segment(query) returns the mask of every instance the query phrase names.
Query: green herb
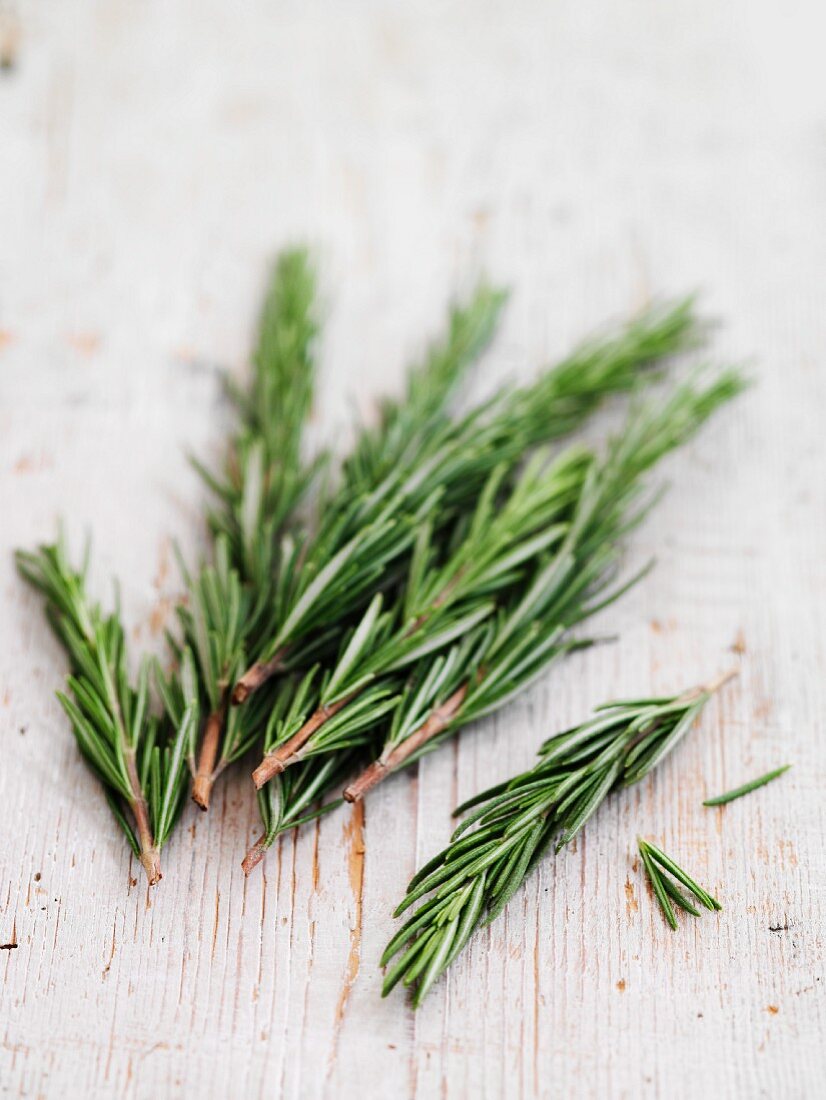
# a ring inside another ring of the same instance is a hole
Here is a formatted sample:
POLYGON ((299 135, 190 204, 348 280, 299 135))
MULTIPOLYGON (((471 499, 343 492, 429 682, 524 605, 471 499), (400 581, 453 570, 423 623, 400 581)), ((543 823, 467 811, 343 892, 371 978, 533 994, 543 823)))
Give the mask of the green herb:
MULTIPOLYGON (((308 551, 302 529, 278 539, 310 482, 313 469, 301 465, 301 433, 312 399, 314 324, 314 277, 304 252, 288 252, 279 259, 264 313, 250 394, 234 391, 242 425, 232 448, 225 481, 220 483, 201 469, 223 506, 209 517, 216 539, 214 564, 204 565, 195 579, 186 574, 190 600, 178 609, 186 647, 196 654, 201 675, 206 716, 196 765, 194 745, 190 754, 194 801, 206 810, 214 779, 259 737, 275 695, 266 693, 255 708, 240 711, 228 707, 228 690, 244 670, 247 655, 271 629, 272 617, 288 596, 291 579, 308 551)), ((363 434, 353 461, 354 498, 362 493, 365 477, 384 460, 390 466, 408 444, 414 428, 436 427, 440 410, 461 375, 488 340, 503 300, 501 295, 481 286, 467 308, 454 308, 446 341, 435 344, 423 365, 413 372, 407 402, 402 406, 387 401, 383 413, 384 431, 363 434)), ((323 652, 344 624, 331 617, 324 630, 288 654, 272 655, 266 666, 266 676, 305 663, 317 650, 323 652)))
MULTIPOLYGON (((473 508, 460 514, 458 543, 439 559, 445 528, 439 521, 439 495, 424 497, 402 604, 382 615, 382 594, 376 595, 329 677, 316 711, 293 737, 264 760, 254 776, 259 787, 283 767, 334 712, 343 699, 352 697, 361 687, 382 674, 405 666, 460 634, 494 610, 491 596, 517 582, 532 562, 554 544, 562 541, 563 523, 582 490, 591 457, 581 450, 571 451, 548 470, 542 458, 514 481, 514 470, 524 450, 513 451, 513 438, 520 436, 516 423, 529 421, 535 410, 522 393, 506 403, 506 409, 517 410, 513 430, 506 433, 497 419, 490 433, 491 445, 478 450, 480 425, 466 438, 463 428, 446 451, 472 481, 484 470, 489 471, 473 497, 473 508), (491 469, 491 454, 496 454, 497 440, 501 461, 491 469)), ((549 437, 556 434, 553 403, 545 408, 544 431, 549 437)), ((625 363, 626 341, 619 340, 614 350, 615 363, 625 363)), ((546 394, 549 388, 547 378, 535 387, 536 393, 546 394)), ((569 405, 562 401, 563 420, 568 423, 569 405)), ((318 586, 318 595, 329 596, 327 584, 318 586)), ((423 493, 423 484, 417 481, 410 492, 423 493)), ((571 369, 566 363, 559 371, 567 379, 571 369)))
POLYGON ((715 806, 725 804, 751 792, 765 785, 784 774, 792 765, 787 764, 726 793, 704 801, 703 806, 715 806))
POLYGON ((79 573, 71 569, 62 537, 55 545, 41 546, 36 553, 18 551, 16 558, 20 574, 45 596, 47 617, 70 658, 72 673, 67 679, 68 693, 58 692, 59 699, 71 723, 81 753, 102 782, 112 811, 144 868, 151 886, 161 879, 159 853, 179 815, 185 795, 186 777, 185 748, 191 733, 196 706, 195 670, 190 659, 185 662, 179 682, 177 732, 149 712, 149 662, 143 661, 135 686, 130 682, 124 633, 118 609, 106 616, 86 593, 86 562, 79 573))
POLYGON ((648 508, 640 503, 645 474, 660 458, 687 439, 714 410, 739 392, 743 383, 734 372, 726 372, 704 389, 689 383, 679 387, 661 406, 651 405, 633 412, 627 425, 601 460, 591 456, 562 536, 536 552, 532 572, 515 579, 509 599, 499 602, 496 614, 476 638, 443 660, 440 656, 416 681, 394 720, 378 759, 345 791, 345 799, 355 801, 392 772, 414 760, 471 721, 497 709, 532 682, 557 657, 572 647, 565 639, 569 630, 623 593, 628 586, 613 583, 626 534, 642 520, 648 508))
POLYGON ((456 810, 456 814, 471 811, 454 833, 449 845, 420 869, 410 883, 406 897, 395 912, 397 917, 418 902, 418 909, 392 939, 382 957, 382 966, 388 966, 382 995, 387 995, 400 980, 415 988, 414 1005, 419 1006, 436 979, 450 966, 478 927, 495 919, 552 843, 557 851, 575 837, 613 789, 640 781, 672 750, 692 725, 711 696, 729 677, 724 677, 713 683, 676 696, 615 702, 599 707, 591 719, 544 742, 535 767, 474 797, 456 810))
POLYGON ((315 710, 291 736, 279 728, 274 739, 277 746, 253 773, 259 789, 274 773, 301 759, 308 741, 316 753, 324 746, 340 748, 343 737, 353 737, 346 717, 365 710, 365 696, 371 691, 376 701, 365 728, 368 733, 391 707, 387 697, 396 688, 391 676, 464 637, 495 612, 497 596, 520 585, 536 560, 562 541, 589 468, 589 455, 575 448, 547 468, 544 456, 530 464, 511 486, 501 489, 508 470, 499 467, 490 477, 473 512, 463 519, 464 536, 447 550, 434 536, 431 523, 424 522, 417 536, 405 588, 400 599, 385 613, 382 593, 375 596, 357 627, 345 637, 337 663, 325 676, 315 710))
POLYGON ((341 482, 321 501, 319 526, 313 537, 283 546, 272 608, 273 619, 280 624, 260 650, 258 660, 237 680, 232 701, 240 704, 277 673, 306 661, 305 642, 320 633, 323 637, 345 625, 349 617, 367 603, 378 586, 386 584, 392 568, 411 548, 417 525, 435 508, 439 495, 432 483, 421 490, 414 470, 418 462, 423 474, 427 458, 451 430, 445 407, 464 374, 490 342, 504 302, 504 294, 481 285, 466 305, 452 307, 446 337, 434 343, 423 361, 410 372, 406 394, 401 401, 384 401, 378 427, 362 432, 353 453, 343 466, 341 482))
MULTIPOLYGON (((298 646, 331 623, 341 623, 370 601, 409 557, 419 529, 428 522, 436 536, 474 505, 493 472, 504 465, 513 468, 531 447, 564 434, 578 426, 608 394, 631 388, 645 369, 697 340, 698 330, 690 302, 650 310, 617 334, 583 344, 567 361, 542 375, 532 386, 502 393, 457 421, 441 416, 434 422, 428 388, 415 373, 409 393, 413 411, 395 419, 387 414, 376 438, 368 437, 345 466, 343 483, 323 506, 319 529, 308 545, 283 558, 273 618, 279 624, 235 687, 232 701, 242 703, 275 673, 298 646), (398 431, 399 440, 387 449, 391 461, 382 460, 382 440, 398 431), (421 420, 415 395, 420 394, 428 418, 421 420)), ((501 301, 488 295, 475 300, 465 322, 451 324, 451 335, 467 333, 446 360, 463 359, 468 349, 479 351, 479 332, 488 337, 501 301)))
POLYGON ((680 908, 694 916, 699 916, 699 912, 677 888, 665 872, 667 872, 680 883, 706 908, 712 911, 719 911, 723 907, 701 887, 667 855, 654 845, 638 837, 638 847, 642 861, 656 897, 671 928, 676 931, 678 925, 672 904, 673 900, 680 908))
MULTIPOLYGON (((496 399, 493 404, 453 428, 456 450, 442 449, 443 482, 450 506, 434 513, 416 543, 412 557, 400 556, 396 572, 406 560, 410 576, 421 575, 426 549, 451 553, 467 534, 474 510, 481 518, 479 479, 486 470, 490 487, 500 477, 502 494, 512 490, 524 449, 541 438, 555 438, 576 427, 608 393, 632 388, 662 357, 697 342, 700 330, 688 300, 677 305, 654 308, 629 324, 617 335, 589 340, 533 386, 496 399), (463 488, 463 472, 477 488, 466 500, 457 496, 463 488)), ((272 775, 280 790, 270 792, 270 800, 290 811, 290 792, 279 780, 285 760, 325 779, 318 794, 328 794, 338 775, 381 735, 381 720, 390 722, 393 740, 425 723, 429 730, 457 700, 440 701, 429 717, 435 693, 470 660, 476 635, 472 633, 446 663, 437 655, 434 669, 414 667, 411 684, 405 687, 399 671, 380 679, 372 721, 368 720, 369 697, 361 696, 357 712, 340 713, 349 697, 341 694, 341 678, 330 688, 331 679, 341 671, 351 678, 359 648, 368 655, 365 634, 376 627, 380 610, 377 603, 369 608, 362 628, 344 637, 336 666, 317 676, 304 701, 306 726, 269 722, 264 739, 265 756, 256 778, 262 784, 272 775), (326 767, 326 756, 336 752, 342 767, 326 767), (393 713, 393 696, 403 694, 404 710, 393 713)), ((423 455, 439 433, 431 431, 415 437, 415 448, 423 455)), ((567 652, 573 643, 557 644, 554 638, 543 653, 567 652)), ((567 458, 572 469, 579 462, 580 475, 589 463, 572 452, 567 458)), ((583 600, 583 592, 572 586, 570 601, 583 600)), ((428 623, 431 633, 444 625, 443 618, 428 623)), ((412 618, 416 642, 420 641, 418 615, 412 618)), ((270 844, 275 835, 268 826, 261 840, 270 844)), ((453 581, 448 581, 448 602, 454 607, 453 581)), ((398 623, 391 614, 381 620, 381 630, 390 622, 398 623)), ((386 486, 370 499, 385 499, 386 486)), ((521 639, 526 651, 536 638, 521 639)), ((375 471, 375 465, 361 463, 359 469, 375 471)), ((587 587, 588 575, 579 575, 583 587, 587 587)), ((366 492, 368 478, 365 474, 360 486, 366 492)), ((263 850, 258 843, 252 851, 260 856, 263 850)), ((395 616, 405 615, 396 604, 395 616)), ((370 451, 380 453, 377 443, 370 451)), ((382 660, 389 652, 382 647, 382 660)))
POLYGON ((245 582, 251 582, 264 591, 257 602, 263 602, 276 561, 277 537, 293 515, 316 471, 316 464, 304 464, 301 453, 304 428, 312 406, 316 370, 315 351, 318 334, 315 273, 306 249, 282 251, 275 263, 260 318, 249 386, 246 390, 229 378, 224 382, 238 412, 238 429, 230 444, 223 478, 217 478, 196 460, 192 460, 221 506, 208 514, 214 537, 225 536, 229 544, 229 558, 245 582))
POLYGON ((200 684, 198 720, 191 728, 187 754, 193 778, 192 799, 206 811, 214 782, 223 769, 245 751, 258 735, 258 714, 228 713, 228 691, 245 666, 247 652, 269 628, 278 565, 279 539, 310 484, 318 464, 304 465, 301 454, 302 433, 312 403, 315 371, 314 352, 318 326, 315 317, 315 274, 304 249, 285 250, 278 258, 262 311, 249 391, 228 384, 238 412, 239 426, 230 448, 223 478, 216 478, 199 463, 195 463, 220 505, 209 512, 208 522, 215 539, 213 562, 203 564, 194 576, 181 564, 189 598, 177 608, 184 641, 177 646, 179 659, 186 653, 194 656, 200 684))

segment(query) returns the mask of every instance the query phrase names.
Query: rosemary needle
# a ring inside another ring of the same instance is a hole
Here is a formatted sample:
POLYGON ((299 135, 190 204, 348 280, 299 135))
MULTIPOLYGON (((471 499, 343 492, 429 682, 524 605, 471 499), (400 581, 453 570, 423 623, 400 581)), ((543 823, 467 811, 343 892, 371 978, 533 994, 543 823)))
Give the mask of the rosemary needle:
POLYGON ((638 836, 638 849, 646 872, 655 895, 672 930, 677 930, 678 925, 672 904, 672 900, 682 909, 694 916, 699 916, 699 912, 677 888, 675 883, 663 872, 667 872, 689 891, 702 906, 711 911, 720 911, 722 907, 719 902, 700 886, 668 856, 656 846, 638 836))
POLYGON ((704 801, 703 806, 715 806, 727 803, 745 795, 765 785, 784 774, 793 765, 787 764, 730 791, 704 801))

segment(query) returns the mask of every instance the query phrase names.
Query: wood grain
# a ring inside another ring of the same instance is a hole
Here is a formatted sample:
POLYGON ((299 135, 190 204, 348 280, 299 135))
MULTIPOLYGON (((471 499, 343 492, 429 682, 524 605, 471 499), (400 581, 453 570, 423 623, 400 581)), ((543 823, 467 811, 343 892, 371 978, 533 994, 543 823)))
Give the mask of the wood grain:
POLYGON ((132 3, 19 4, 9 64, 0 74, 0 844, 0 1084, 9 1096, 226 1097, 820 1096, 826 1067, 824 769, 826 538, 826 368, 824 143, 826 94, 818 51, 820 4, 758 2, 484 3, 132 3), (484 271, 516 287, 502 336, 479 375, 477 394, 562 353, 579 334, 651 295, 700 287, 707 308, 726 321, 714 341, 718 355, 754 359, 755 388, 668 467, 673 490, 633 543, 629 567, 657 554, 657 571, 597 624, 623 641, 574 656, 507 711, 320 824, 285 838, 247 881, 239 862, 258 824, 249 779, 241 768, 217 786, 209 815, 190 810, 165 853, 163 883, 149 895, 77 753, 53 695, 66 666, 33 597, 14 577, 11 549, 51 537, 62 514, 77 546, 87 525, 94 533, 94 580, 101 597, 117 574, 134 646, 158 647, 178 587, 170 541, 198 550, 201 497, 185 451, 218 458, 227 423, 219 371, 243 371, 266 265, 279 244, 301 238, 317 242, 326 298, 323 382, 312 428, 318 439, 345 442, 354 411, 366 417, 439 324, 447 298, 484 271), (378 958, 393 926, 390 913, 412 871, 447 838, 454 803, 529 762, 541 739, 615 694, 681 689, 734 663, 742 670, 681 749, 646 783, 611 801, 570 851, 547 861, 414 1016, 401 994, 381 1002, 378 958), (632 856, 638 831, 665 845, 724 902, 724 913, 668 931, 632 856), (789 760, 795 767, 779 782, 726 808, 704 810, 701 799, 789 760))

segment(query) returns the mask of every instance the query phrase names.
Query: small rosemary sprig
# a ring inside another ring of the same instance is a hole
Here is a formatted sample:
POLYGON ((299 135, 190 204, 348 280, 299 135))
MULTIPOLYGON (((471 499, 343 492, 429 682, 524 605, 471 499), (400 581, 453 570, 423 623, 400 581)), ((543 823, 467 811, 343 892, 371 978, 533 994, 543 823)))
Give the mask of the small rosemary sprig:
POLYGON ((678 926, 672 901, 681 909, 696 917, 700 915, 696 908, 677 887, 670 876, 685 887, 706 909, 713 911, 723 910, 721 904, 701 887, 667 855, 654 845, 638 836, 638 848, 647 876, 669 926, 675 931, 678 926))
POLYGON ((86 562, 79 572, 72 570, 62 537, 53 545, 41 546, 36 553, 18 551, 16 558, 20 575, 45 596, 47 617, 69 656, 72 672, 67 681, 68 691, 56 693, 70 721, 81 753, 103 784, 106 796, 117 820, 145 870, 150 886, 161 880, 160 851, 170 833, 183 805, 186 781, 185 750, 194 716, 196 691, 194 669, 188 660, 183 668, 177 700, 179 710, 177 732, 150 712, 148 661, 142 662, 136 686, 130 682, 124 633, 118 609, 106 616, 86 594, 86 562))
POLYGON ((703 805, 711 807, 725 804, 743 796, 761 787, 778 778, 791 768, 792 764, 787 764, 728 792, 704 801, 703 805))
POLYGON ((183 639, 176 647, 179 661, 188 653, 194 658, 200 684, 199 715, 191 725, 187 756, 193 779, 192 798, 200 808, 207 810, 213 783, 226 766, 244 752, 258 733, 256 714, 228 713, 228 690, 245 665, 246 654, 266 628, 273 599, 279 538, 311 482, 317 464, 304 464, 301 453, 303 429, 312 403, 315 371, 314 348, 317 336, 315 274, 305 249, 287 249, 278 257, 262 310, 249 390, 227 382, 238 412, 238 429, 231 443, 223 478, 214 477, 201 463, 194 463, 218 501, 207 517, 215 540, 213 561, 204 563, 193 576, 181 563, 189 598, 177 608, 183 639))
POLYGON ((316 371, 315 352, 318 335, 316 275, 306 248, 292 248, 281 252, 275 262, 260 317, 249 385, 246 389, 228 377, 224 382, 237 410, 238 426, 229 447, 223 477, 215 477, 201 462, 192 461, 220 504, 208 514, 209 523, 215 538, 224 534, 229 544, 229 558, 244 582, 250 582, 263 591, 258 602, 268 595, 277 547, 277 537, 292 516, 313 477, 317 464, 303 462, 301 450, 304 431, 313 401, 316 371))
POLYGON ((415 988, 413 1003, 418 1007, 435 981, 454 961, 478 926, 493 922, 553 842, 557 851, 575 837, 613 789, 640 781, 670 752, 693 724, 715 690, 728 679, 728 675, 711 684, 674 696, 613 702, 597 708, 592 718, 545 741, 535 767, 474 797, 456 810, 456 814, 472 811, 455 831, 449 845, 420 869, 410 882, 408 893, 395 912, 397 917, 419 901, 420 906, 388 944, 380 964, 388 967, 383 989, 385 997, 399 981, 415 988))
MULTIPOLYGON (((689 301, 651 309, 616 334, 587 342, 556 368, 544 373, 533 385, 503 393, 457 420, 415 427, 405 445, 391 448, 392 463, 381 461, 381 448, 368 442, 346 468, 344 485, 322 510, 320 529, 301 554, 286 558, 283 564, 274 613, 278 626, 234 688, 233 702, 242 703, 277 671, 296 646, 331 622, 342 622, 366 604, 409 554, 420 526, 427 522, 439 533, 460 513, 472 508, 494 469, 517 464, 531 447, 565 434, 580 424, 608 394, 629 389, 647 368, 698 340, 698 327, 689 301)), ((478 322, 470 329, 490 332, 490 321, 478 322)), ((476 349, 478 337, 468 342, 476 349)))

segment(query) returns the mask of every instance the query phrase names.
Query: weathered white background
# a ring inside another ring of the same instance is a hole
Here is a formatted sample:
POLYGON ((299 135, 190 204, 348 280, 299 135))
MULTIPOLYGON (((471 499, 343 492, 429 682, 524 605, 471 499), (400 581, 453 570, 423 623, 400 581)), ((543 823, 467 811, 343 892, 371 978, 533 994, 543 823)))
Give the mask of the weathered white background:
POLYGON ((819 3, 618 2, 294 3, 54 2, 0 7, 4 49, 17 55, 0 79, 0 939, 18 946, 0 953, 0 1091, 28 1097, 822 1096, 826 1029, 824 958, 826 474, 826 98, 819 3), (135 647, 158 646, 177 588, 169 540, 194 553, 202 539, 200 490, 184 459, 187 447, 218 460, 227 423, 218 373, 243 370, 267 263, 279 245, 298 238, 317 246, 327 319, 316 427, 322 438, 339 437, 440 325, 446 299, 484 271, 516 287, 503 334, 481 373, 481 387, 553 358, 595 323, 630 310, 651 294, 701 288, 706 308, 723 319, 714 352, 752 362, 759 385, 668 467, 674 490, 634 542, 630 564, 656 552, 658 570, 599 624, 623 640, 569 660, 523 700, 370 797, 364 821, 350 808, 282 843, 246 883, 239 862, 257 819, 244 768, 223 785, 208 818, 189 811, 164 855, 165 880, 149 897, 52 697, 66 666, 33 597, 14 576, 11 549, 51 537, 62 514, 75 540, 94 530, 94 585, 104 598, 116 573, 135 647), (648 782, 607 804, 579 843, 540 870, 414 1016, 400 992, 382 1003, 377 961, 408 875, 447 838, 452 804, 529 762, 541 738, 616 694, 679 689, 735 663, 743 670, 681 750, 648 782), (724 901, 724 912, 668 931, 631 862, 636 832, 656 837, 724 901), (702 808, 700 799, 788 760, 796 766, 780 783, 718 812, 702 808))

